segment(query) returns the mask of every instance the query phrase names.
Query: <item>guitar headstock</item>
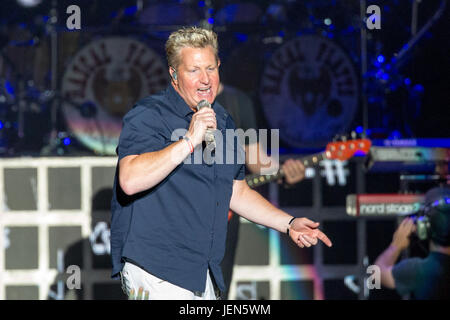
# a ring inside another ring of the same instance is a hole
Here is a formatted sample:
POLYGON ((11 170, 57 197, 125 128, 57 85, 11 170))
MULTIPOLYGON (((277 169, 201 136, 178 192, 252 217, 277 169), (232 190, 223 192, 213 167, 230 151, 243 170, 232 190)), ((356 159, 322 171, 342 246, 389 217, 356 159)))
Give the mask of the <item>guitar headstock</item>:
POLYGON ((343 161, 349 159, 355 155, 355 153, 360 152, 367 154, 370 149, 371 145, 371 141, 368 139, 354 139, 355 136, 352 134, 353 139, 349 139, 345 136, 341 137, 341 141, 336 141, 328 143, 325 151, 327 159, 334 159, 343 161))

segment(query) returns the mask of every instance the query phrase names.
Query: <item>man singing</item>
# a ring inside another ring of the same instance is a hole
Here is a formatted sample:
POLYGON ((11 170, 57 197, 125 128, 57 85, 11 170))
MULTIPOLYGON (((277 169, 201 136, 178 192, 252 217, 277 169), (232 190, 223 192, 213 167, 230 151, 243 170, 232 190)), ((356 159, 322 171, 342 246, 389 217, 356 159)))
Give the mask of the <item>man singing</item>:
MULTIPOLYGON (((142 99, 124 117, 118 148, 119 159, 112 202, 111 246, 112 251, 113 277, 121 276, 124 290, 129 294, 143 288, 151 299, 192 299, 209 300, 217 298, 217 292, 225 289, 220 263, 224 254, 227 224, 227 215, 230 208, 239 215, 255 223, 286 233, 301 248, 316 245, 320 239, 328 246, 332 245, 327 236, 317 228, 319 224, 306 218, 295 218, 274 206, 255 191, 249 188, 244 179, 244 165, 238 161, 229 162, 197 163, 194 159, 194 151, 201 147, 208 130, 219 130, 226 141, 226 130, 235 130, 235 124, 223 107, 215 101, 219 85, 219 65, 217 35, 212 31, 195 27, 178 29, 170 35, 166 43, 166 52, 171 83, 164 92, 142 99), (173 142, 173 132, 185 128, 185 135, 173 142), (201 100, 205 100, 213 107, 197 108, 201 100)), ((223 151, 231 142, 217 143, 217 152, 223 151)), ((234 148, 235 160, 238 155, 239 148, 234 148)))

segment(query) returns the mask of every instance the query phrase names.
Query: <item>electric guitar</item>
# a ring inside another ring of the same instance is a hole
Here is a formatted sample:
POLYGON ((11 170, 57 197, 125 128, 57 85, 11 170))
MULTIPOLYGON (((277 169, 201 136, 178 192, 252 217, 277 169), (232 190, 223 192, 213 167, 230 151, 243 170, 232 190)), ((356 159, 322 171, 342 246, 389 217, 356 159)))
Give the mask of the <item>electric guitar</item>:
MULTIPOLYGON (((305 167, 311 167, 317 165, 321 161, 327 159, 344 161, 350 159, 357 152, 362 152, 367 154, 371 146, 371 141, 367 139, 355 139, 339 142, 332 142, 328 143, 324 152, 314 154, 299 158, 305 167)), ((281 168, 279 171, 273 174, 265 175, 254 174, 246 175, 245 179, 249 187, 252 188, 258 187, 271 182, 276 181, 286 176, 284 172, 281 168)), ((233 212, 229 209, 228 216, 228 221, 232 218, 233 212)))

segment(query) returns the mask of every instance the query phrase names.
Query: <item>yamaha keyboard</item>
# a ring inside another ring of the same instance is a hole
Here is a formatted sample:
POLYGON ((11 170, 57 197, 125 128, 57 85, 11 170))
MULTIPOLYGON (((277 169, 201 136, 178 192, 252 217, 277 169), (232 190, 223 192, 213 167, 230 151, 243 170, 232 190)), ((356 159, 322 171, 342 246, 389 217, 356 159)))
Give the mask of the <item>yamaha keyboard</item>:
POLYGON ((450 160, 450 148, 435 148, 413 147, 372 147, 367 158, 366 166, 369 171, 380 172, 412 172, 434 172, 435 170, 436 163, 447 163, 447 167, 450 160))

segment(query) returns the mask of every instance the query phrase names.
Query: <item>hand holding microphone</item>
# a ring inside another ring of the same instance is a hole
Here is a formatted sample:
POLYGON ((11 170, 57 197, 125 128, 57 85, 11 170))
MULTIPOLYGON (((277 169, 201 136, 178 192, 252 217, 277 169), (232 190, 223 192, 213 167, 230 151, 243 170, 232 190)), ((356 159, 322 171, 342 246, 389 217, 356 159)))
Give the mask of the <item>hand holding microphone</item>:
MULTIPOLYGON (((207 128, 205 134, 205 140, 207 148, 207 149, 211 150, 211 151, 215 149, 216 145, 214 134, 214 128, 215 130, 217 126, 216 123, 213 129, 207 128)), ((197 110, 199 111, 204 108, 208 108, 212 110, 211 104, 206 100, 201 100, 197 105, 197 110)), ((214 116, 214 120, 216 120, 215 117, 215 113, 214 116)))
POLYGON ((205 100, 203 100, 198 103, 197 108, 198 111, 193 115, 188 131, 186 135, 192 142, 194 148, 205 140, 208 148, 215 148, 215 144, 214 131, 217 128, 216 115, 210 104, 205 100))

